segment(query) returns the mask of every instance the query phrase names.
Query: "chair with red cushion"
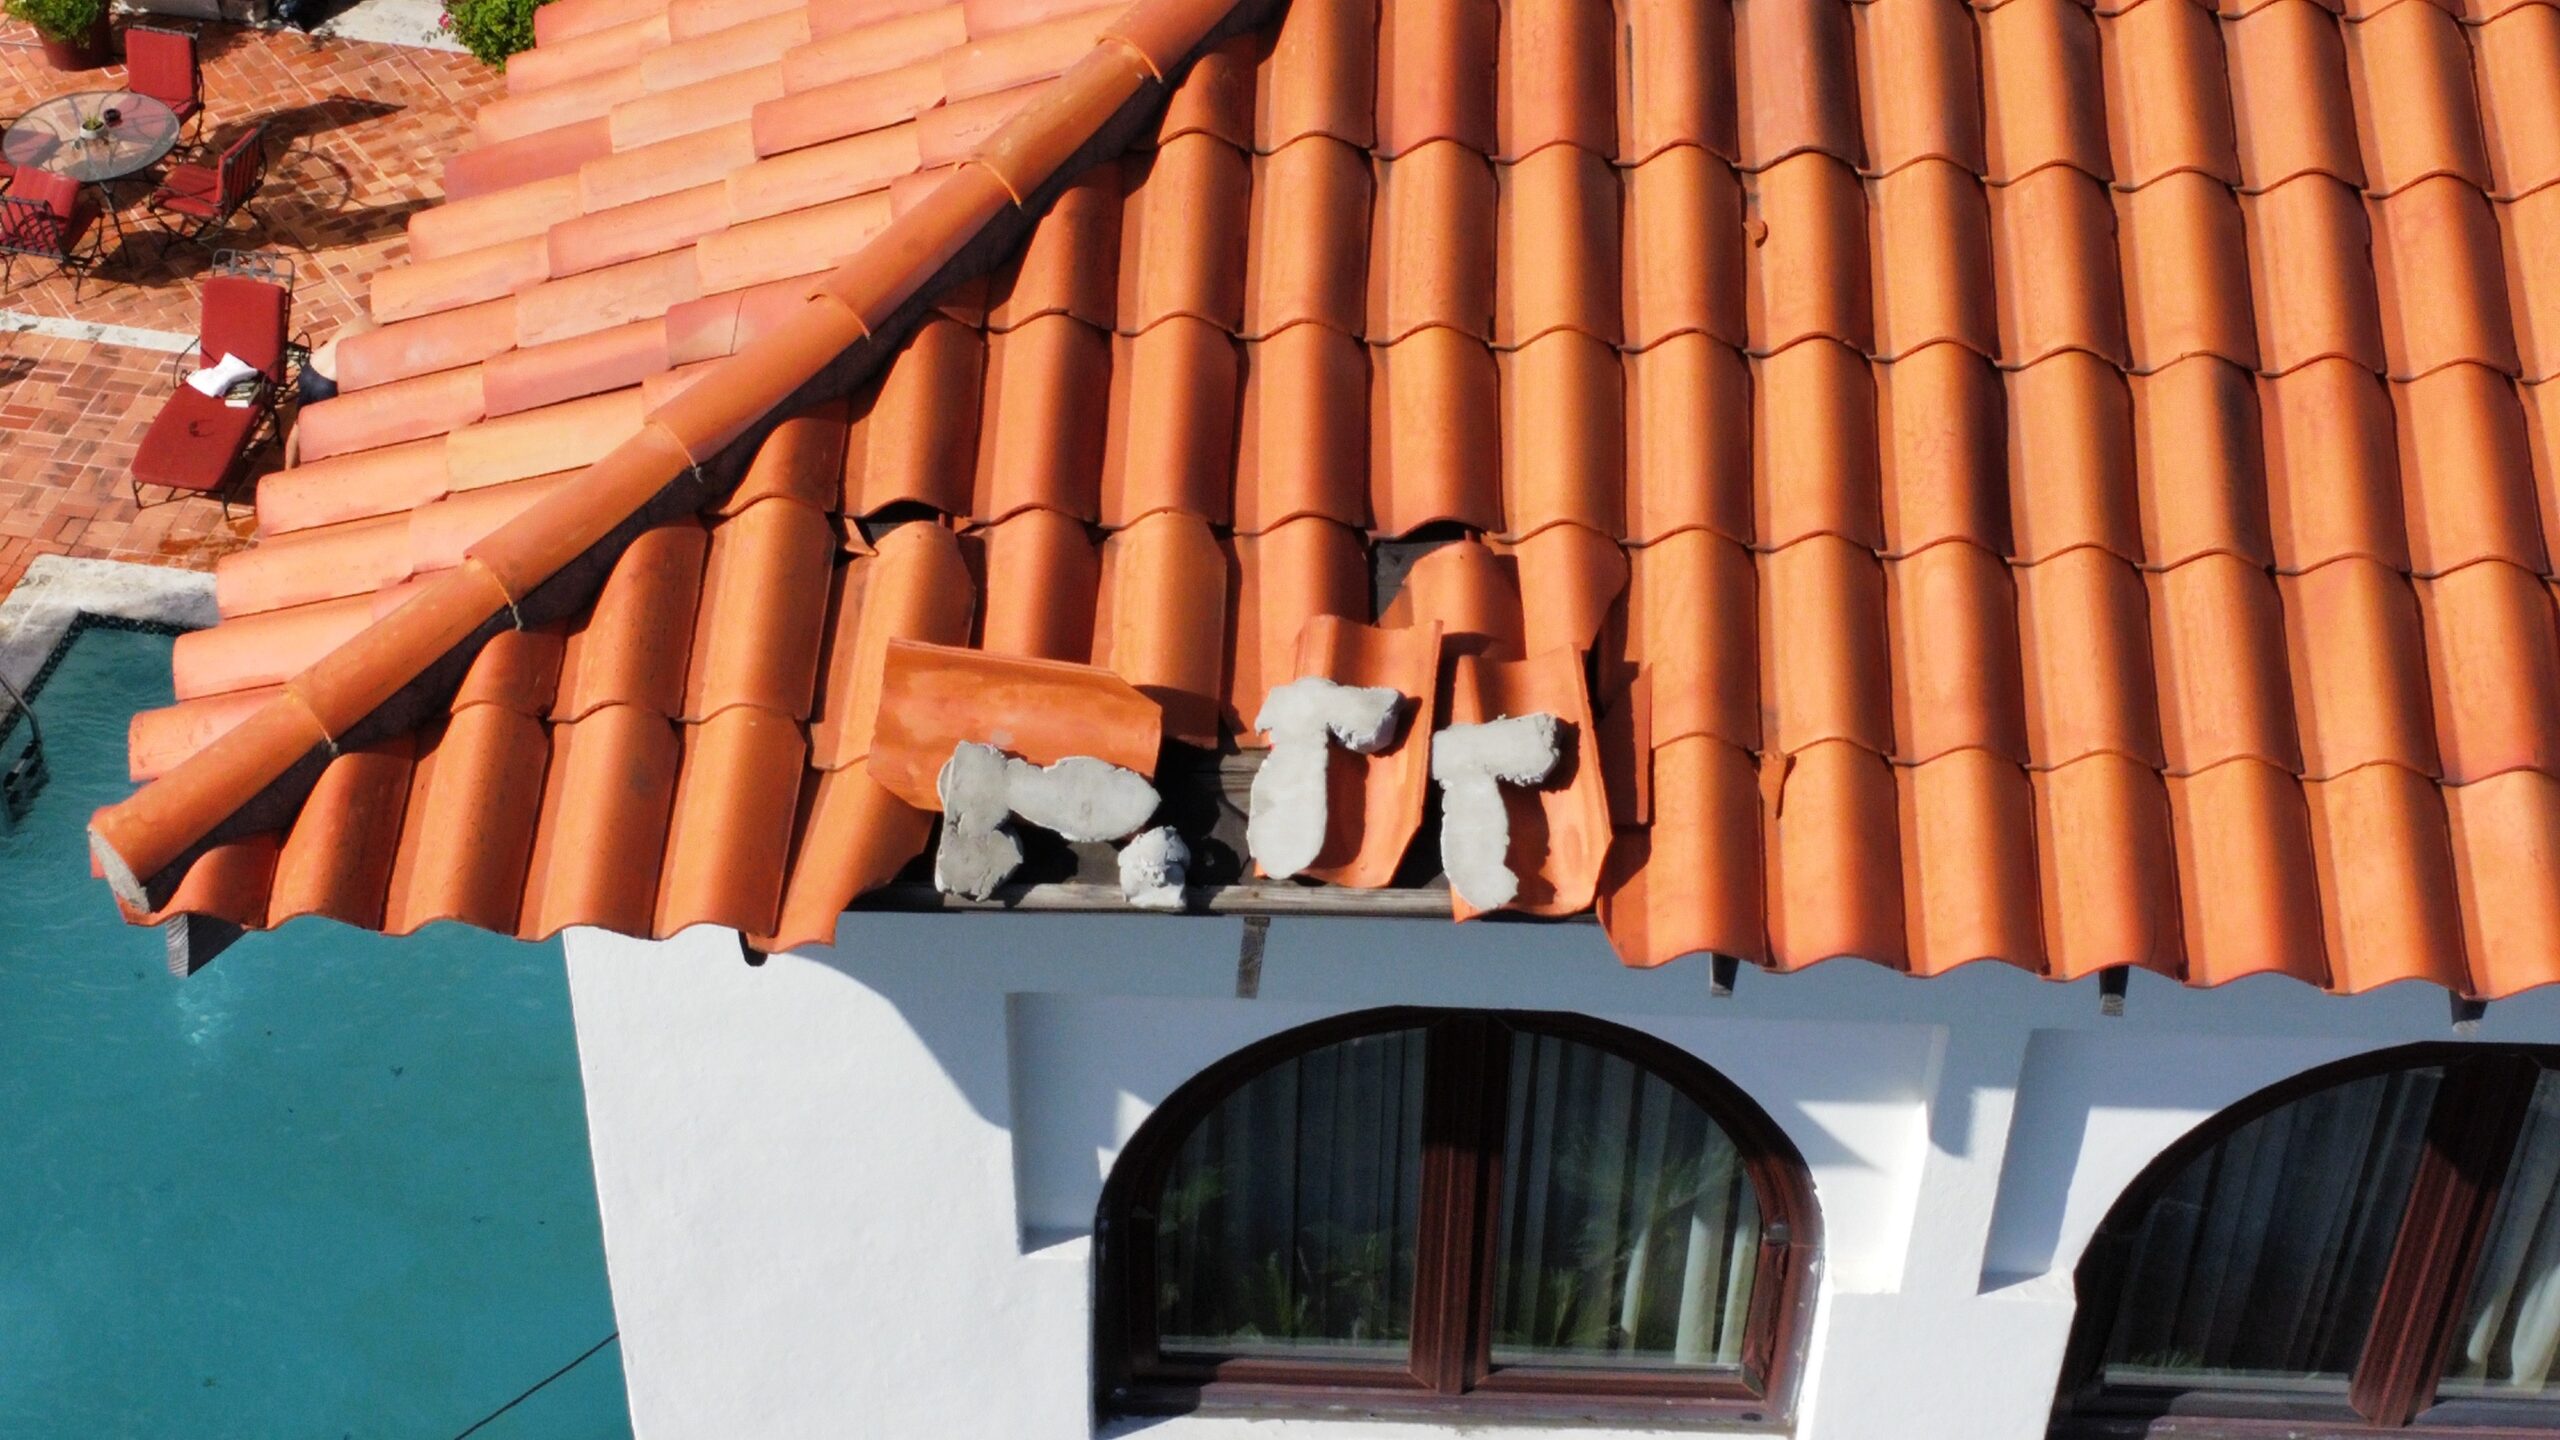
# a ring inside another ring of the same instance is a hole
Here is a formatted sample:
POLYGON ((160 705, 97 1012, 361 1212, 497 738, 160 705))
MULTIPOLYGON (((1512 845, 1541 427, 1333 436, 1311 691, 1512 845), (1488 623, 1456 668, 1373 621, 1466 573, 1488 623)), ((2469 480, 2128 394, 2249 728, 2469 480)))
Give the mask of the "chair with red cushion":
POLYGON ((136 452, 130 478, 137 507, 145 504, 144 485, 170 490, 167 500, 189 492, 215 496, 229 509, 232 491, 247 472, 246 462, 264 443, 281 438, 276 411, 292 357, 290 271, 279 284, 274 270, 248 266, 246 273, 221 265, 205 282, 199 343, 192 356, 178 356, 181 380, 149 428, 136 452), (182 381, 193 365, 210 365, 228 353, 258 368, 259 385, 248 405, 231 405, 224 397, 204 395, 182 381))
POLYGON ((265 179, 264 125, 254 126, 231 142, 212 164, 183 164, 173 167, 148 199, 149 208, 165 222, 163 248, 179 239, 201 244, 227 227, 231 219, 258 190, 265 179))
POLYGON ((133 25, 124 30, 128 89, 166 104, 184 128, 200 121, 204 109, 201 99, 201 74, 195 36, 186 32, 156 27, 133 25))
POLYGON ((96 253, 81 243, 94 229, 98 214, 94 198, 77 182, 46 170, 18 171, 7 194, 0 197, 0 261, 0 284, 13 277, 15 259, 23 256, 50 261, 73 276, 75 295, 82 275, 95 264, 96 253))

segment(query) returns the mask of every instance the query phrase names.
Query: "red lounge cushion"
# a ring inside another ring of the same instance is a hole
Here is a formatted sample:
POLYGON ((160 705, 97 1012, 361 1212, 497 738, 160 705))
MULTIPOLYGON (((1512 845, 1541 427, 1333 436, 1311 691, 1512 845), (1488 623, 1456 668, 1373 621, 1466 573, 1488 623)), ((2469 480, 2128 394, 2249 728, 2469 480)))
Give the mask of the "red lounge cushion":
POLYGON ((182 385, 172 394, 144 436, 133 461, 133 476, 142 483, 202 493, 218 490, 249 441, 254 426, 264 412, 264 406, 234 407, 182 385))
POLYGON ((281 286, 238 276, 217 276, 204 282, 200 351, 208 364, 228 353, 255 365, 273 381, 282 383, 284 354, 288 335, 290 296, 281 286))

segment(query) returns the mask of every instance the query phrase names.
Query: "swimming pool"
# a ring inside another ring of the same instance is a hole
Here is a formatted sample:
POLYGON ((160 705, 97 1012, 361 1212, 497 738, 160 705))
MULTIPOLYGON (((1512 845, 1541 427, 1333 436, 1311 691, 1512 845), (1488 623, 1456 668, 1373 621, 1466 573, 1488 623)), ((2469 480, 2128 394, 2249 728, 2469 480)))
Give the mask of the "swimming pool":
MULTIPOLYGON (((191 980, 170 978, 157 931, 125 927, 88 869, 82 829, 93 808, 123 795, 125 717, 169 700, 169 637, 93 626, 74 633, 34 703, 52 776, 23 822, 0 830, 0 1434, 21 1440, 127 1437, 388 1437, 451 1440, 614 1333, 561 952, 447 926, 395 941, 311 919, 244 940, 191 980)), ((475 1440, 597 1440, 630 1435, 618 1344, 609 1344, 475 1432, 475 1440)), ((0 764, 19 754, 24 737, 0 745, 0 764)))

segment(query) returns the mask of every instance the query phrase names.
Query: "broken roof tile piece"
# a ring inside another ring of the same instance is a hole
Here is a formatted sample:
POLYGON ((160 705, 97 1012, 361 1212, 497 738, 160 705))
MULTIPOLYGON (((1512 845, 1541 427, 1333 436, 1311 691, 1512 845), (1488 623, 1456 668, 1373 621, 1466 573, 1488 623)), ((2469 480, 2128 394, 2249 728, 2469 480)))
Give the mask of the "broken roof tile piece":
MULTIPOLYGON (((260 543, 219 568, 220 625, 179 645, 176 706, 135 718, 130 760, 146 789, 96 819, 99 860, 136 916, 196 912, 255 927, 310 913, 397 931, 446 917, 532 937, 580 923, 651 936, 714 921, 767 946, 812 943, 931 843, 934 776, 960 739, 1153 771, 1166 739, 1251 761, 1263 698, 1302 674, 1398 688, 1430 728, 1540 710, 1564 720, 1565 768, 1506 799, 1521 909, 1598 914, 1631 964, 1711 950, 1785 968, 1848 954, 1927 975, 1988 958, 2061 979, 2133 965, 2202 985, 2269 971, 2349 992, 2412 978, 2491 997, 2560 979, 2560 656, 2548 535, 2560 532, 2560 12, 2535 4, 1959 0, 1139 0, 554 0, 398 263, 369 278, 378 328, 342 347, 340 396, 304 416, 300 466, 263 483, 260 543)), ((1424 732, 1373 758, 1336 754, 1322 883, 1388 887, 1422 873, 1424 732)))

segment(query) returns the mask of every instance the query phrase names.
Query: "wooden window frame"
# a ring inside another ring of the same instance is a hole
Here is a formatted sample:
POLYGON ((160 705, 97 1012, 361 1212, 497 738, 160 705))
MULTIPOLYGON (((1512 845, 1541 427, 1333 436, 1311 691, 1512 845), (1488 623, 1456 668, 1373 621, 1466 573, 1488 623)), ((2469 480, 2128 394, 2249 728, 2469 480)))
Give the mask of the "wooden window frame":
POLYGON ((2111 1208, 2074 1273, 2079 1309, 2066 1355, 2051 1434, 2057 1440, 2261 1440, 2312 1435, 2494 1440, 2560 1434, 2560 1401, 2438 1400, 2436 1394, 2503 1191, 2504 1179, 2542 1071, 2560 1069, 2560 1047, 2433 1042, 2366 1054, 2314 1069, 2258 1093, 2212 1117, 2154 1159, 2111 1208), (2366 1336, 2343 1398, 2294 1396, 2222 1386, 2108 1385, 2103 1381, 2104 1353, 2119 1310, 2131 1240, 2139 1221, 2191 1163, 2255 1120, 2318 1092, 2371 1076, 2433 1066, 2444 1069, 2366 1336))
POLYGON ((1138 1128, 1106 1183, 1097 1224, 1096 1370, 1100 1404, 1107 1413, 1157 1414, 1228 1408, 1392 1416, 1770 1424, 1789 1421, 1812 1297, 1820 1227, 1808 1173, 1792 1143, 1749 1097, 1693 1056, 1669 1044, 1604 1022, 1564 1013, 1396 1008, 1360 1012, 1285 1031, 1228 1056, 1183 1085, 1138 1128), (1491 1352, 1510 1035, 1514 1031, 1569 1039, 1626 1059, 1699 1105, 1735 1144, 1760 1208, 1762 1237, 1740 1375, 1693 1376, 1654 1370, 1493 1365, 1491 1352), (1166 1356, 1157 1345, 1154 1270, 1157 1237, 1150 1208, 1182 1143, 1219 1102, 1241 1085, 1287 1059, 1344 1041, 1406 1029, 1426 1030, 1423 1141, 1411 1340, 1402 1363, 1166 1356))

